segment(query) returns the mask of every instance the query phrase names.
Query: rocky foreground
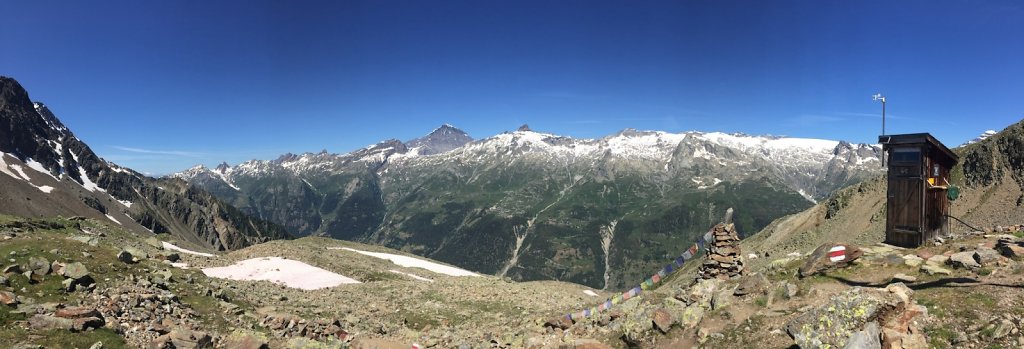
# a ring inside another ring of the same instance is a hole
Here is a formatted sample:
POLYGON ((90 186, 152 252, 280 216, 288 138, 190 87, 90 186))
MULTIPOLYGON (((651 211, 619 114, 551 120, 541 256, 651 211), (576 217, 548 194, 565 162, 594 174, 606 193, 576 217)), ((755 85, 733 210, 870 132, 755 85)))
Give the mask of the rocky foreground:
POLYGON ((640 294, 586 318, 567 318, 564 314, 594 306, 616 294, 560 282, 517 283, 488 276, 448 276, 341 249, 354 248, 397 254, 402 252, 320 238, 266 243, 224 255, 199 255, 172 249, 158 238, 138 236, 90 219, 29 220, 0 216, 0 254, 4 257, 0 287, 0 342, 6 348, 404 348, 670 348, 786 348, 795 345, 806 348, 914 348, 935 347, 978 348, 1024 346, 1024 292, 1024 241, 1018 225, 958 235, 919 249, 906 249, 880 244, 862 246, 829 243, 815 250, 753 264, 754 268, 736 268, 743 260, 766 259, 755 251, 741 251, 725 229, 712 245, 716 251, 640 294), (240 281, 209 278, 198 268, 227 266, 241 260, 274 256, 293 259, 353 278, 361 282, 305 291, 266 281, 240 281))

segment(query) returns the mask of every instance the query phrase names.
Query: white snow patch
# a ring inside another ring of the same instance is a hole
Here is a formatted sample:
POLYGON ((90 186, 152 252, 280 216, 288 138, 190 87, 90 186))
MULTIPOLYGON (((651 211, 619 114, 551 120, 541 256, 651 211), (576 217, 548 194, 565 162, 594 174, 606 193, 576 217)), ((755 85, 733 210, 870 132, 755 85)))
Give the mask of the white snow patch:
POLYGON ((5 162, 4 157, 8 154, 1 152, 0 153, 0 172, 4 173, 13 178, 18 179, 22 179, 17 175, 11 171, 11 167, 5 162))
POLYGON ((44 174, 49 176, 55 180, 60 181, 56 177, 51 174, 42 164, 28 157, 25 162, 26 165, 36 171, 44 174))
POLYGON ((696 158, 701 158, 709 160, 713 159, 715 156, 711 153, 707 151, 704 147, 698 147, 694 150, 693 157, 696 158))
POLYGON ((45 186, 41 186, 35 187, 45 193, 50 193, 55 188, 48 186, 47 186, 43 185, 45 186))
POLYGON ((361 283, 356 280, 298 261, 286 259, 279 257, 263 257, 240 261, 231 266, 207 268, 202 269, 204 274, 211 277, 235 280, 265 280, 291 287, 306 290, 312 290, 337 286, 339 285, 361 283))
POLYGON ((106 217, 112 221, 118 224, 119 225, 121 225, 121 223, 116 219, 112 216, 108 214, 106 214, 106 217))
POLYGON ((11 168, 20 175, 20 178, 26 181, 31 181, 30 177, 25 173, 21 165, 12 164, 10 167, 11 168))
POLYGON ((134 204, 130 201, 126 200, 118 200, 115 198, 116 201, 129 208, 134 204))
POLYGON ((802 196, 807 200, 813 203, 813 204, 817 204, 817 201, 812 197, 806 193, 803 189, 799 189, 798 192, 801 196, 802 196))
POLYGON ((209 253, 198 252, 186 249, 177 246, 168 242, 165 241, 161 242, 163 248, 167 250, 171 250, 180 252, 188 254, 206 257, 215 257, 217 256, 209 253))
POLYGON ((405 267, 413 267, 425 269, 436 273, 454 276, 480 276, 478 274, 462 269, 432 262, 417 258, 387 253, 373 252, 363 251, 346 247, 329 247, 328 249, 338 249, 350 251, 382 259, 386 259, 398 265, 405 267))
POLYGON ((431 279, 425 278, 414 274, 402 272, 402 271, 391 269, 393 270, 388 270, 391 272, 407 276, 417 280, 429 282, 433 282, 433 280, 431 279))
POLYGON ((593 296, 595 297, 599 295, 595 292, 591 290, 584 290, 583 293, 589 296, 593 296))
POLYGON ((86 172, 79 167, 80 178, 82 179, 82 186, 86 189, 94 192, 98 191, 105 192, 104 188, 101 188, 94 182, 89 178, 86 172))
POLYGON ((182 269, 189 269, 189 265, 187 263, 181 262, 173 262, 169 263, 171 266, 182 269))

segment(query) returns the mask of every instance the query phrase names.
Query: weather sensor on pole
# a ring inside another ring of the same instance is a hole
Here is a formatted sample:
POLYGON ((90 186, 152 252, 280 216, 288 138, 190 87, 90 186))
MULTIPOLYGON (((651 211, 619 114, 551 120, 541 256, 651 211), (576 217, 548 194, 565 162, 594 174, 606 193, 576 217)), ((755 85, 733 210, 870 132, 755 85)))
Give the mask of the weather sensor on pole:
POLYGON ((881 101, 882 105, 882 135, 885 135, 885 108, 886 98, 879 93, 872 96, 874 101, 881 101))

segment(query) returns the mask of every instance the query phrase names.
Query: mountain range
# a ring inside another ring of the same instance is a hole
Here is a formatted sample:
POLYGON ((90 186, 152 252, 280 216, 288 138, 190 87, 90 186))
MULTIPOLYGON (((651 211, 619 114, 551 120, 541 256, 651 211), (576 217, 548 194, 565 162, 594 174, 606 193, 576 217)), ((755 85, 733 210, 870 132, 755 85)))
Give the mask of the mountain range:
POLYGON ((209 192, 246 213, 282 225, 298 236, 319 235, 382 245, 440 260, 479 272, 526 280, 552 279, 570 281, 601 288, 615 288, 636 282, 638 273, 681 251, 729 207, 736 207, 738 228, 745 233, 755 233, 777 217, 803 210, 839 188, 881 173, 878 146, 827 140, 701 132, 674 133, 628 129, 599 139, 580 139, 535 131, 527 127, 478 140, 451 125, 443 125, 421 138, 404 142, 393 138, 346 154, 319 153, 285 154, 274 160, 252 160, 233 166, 224 163, 212 169, 200 165, 173 175, 209 192))
POLYGON ((291 237, 282 226, 266 221, 250 218, 235 208, 204 191, 179 180, 151 178, 102 159, 68 129, 43 103, 31 101, 26 90, 12 78, 0 76, 0 188, 0 212, 24 217, 81 216, 109 221, 139 234, 168 234, 194 245, 221 250, 235 249, 270 240, 291 237))

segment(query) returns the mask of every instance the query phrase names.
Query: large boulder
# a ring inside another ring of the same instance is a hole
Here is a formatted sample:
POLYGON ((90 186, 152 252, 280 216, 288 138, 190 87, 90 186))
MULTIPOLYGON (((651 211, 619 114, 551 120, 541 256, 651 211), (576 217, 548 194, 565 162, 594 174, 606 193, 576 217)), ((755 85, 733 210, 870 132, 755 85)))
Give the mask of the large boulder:
POLYGON ((864 255, 863 251, 855 245, 830 243, 825 243, 816 248, 805 260, 799 271, 800 277, 805 277, 817 274, 825 270, 837 267, 843 267, 864 255))
POLYGON ((47 315, 37 314, 28 319, 29 326, 34 329, 51 329, 72 330, 74 327, 74 321, 71 319, 61 318, 47 315))
POLYGON ((977 269, 981 267, 979 255, 974 251, 969 251, 967 252, 960 252, 952 254, 949 259, 947 263, 952 266, 957 268, 972 269, 977 269))
POLYGON ((125 263, 130 264, 137 263, 143 259, 148 258, 148 254, 140 249, 132 247, 126 247, 120 251, 117 256, 117 259, 125 263))
POLYGON ((992 266, 997 265, 1002 257, 999 252, 998 252, 992 248, 984 247, 978 247, 975 252, 978 262, 983 266, 992 266))
POLYGON ((872 348, 874 344, 872 337, 881 332, 881 348, 924 348, 927 344, 917 323, 920 316, 926 314, 926 309, 912 301, 913 291, 901 283, 895 283, 881 290, 860 288, 856 287, 834 297, 822 306, 807 312, 786 324, 786 330, 800 348, 846 348, 848 344, 856 344, 858 348, 872 348))
POLYGON ((658 308, 660 309, 655 310, 652 316, 652 321, 655 329, 659 330, 663 333, 668 333, 672 325, 676 323, 676 320, 672 314, 668 311, 663 308, 658 308))
POLYGON ((29 260, 29 268, 34 275, 44 276, 50 273, 51 269, 51 263, 44 258, 40 257, 31 257, 29 260))
POLYGON ((89 272, 87 268, 82 263, 78 262, 73 262, 65 265, 63 269, 63 276, 72 279, 76 280, 80 280, 89 277, 89 272))

